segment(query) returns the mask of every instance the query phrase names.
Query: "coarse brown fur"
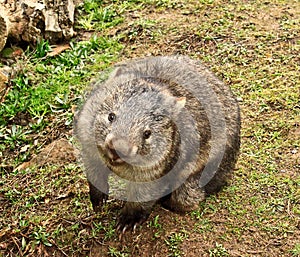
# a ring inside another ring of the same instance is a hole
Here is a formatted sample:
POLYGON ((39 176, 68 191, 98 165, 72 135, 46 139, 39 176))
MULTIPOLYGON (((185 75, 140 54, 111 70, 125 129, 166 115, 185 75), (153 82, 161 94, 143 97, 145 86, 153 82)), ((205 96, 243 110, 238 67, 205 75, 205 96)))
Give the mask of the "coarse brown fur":
POLYGON ((151 211, 152 206, 159 200, 167 208, 177 211, 189 211, 197 208, 199 201, 204 200, 206 194, 210 194, 219 190, 231 176, 238 154, 240 142, 240 117, 238 104, 229 87, 224 84, 200 63, 183 56, 173 56, 171 57, 151 57, 132 61, 118 65, 106 81, 97 86, 87 99, 81 110, 76 117, 75 131, 82 147, 82 157, 85 167, 90 187, 90 196, 94 209, 100 208, 109 191, 109 176, 113 174, 127 183, 123 197, 126 202, 119 220, 119 228, 123 230, 134 227, 145 220, 151 211))

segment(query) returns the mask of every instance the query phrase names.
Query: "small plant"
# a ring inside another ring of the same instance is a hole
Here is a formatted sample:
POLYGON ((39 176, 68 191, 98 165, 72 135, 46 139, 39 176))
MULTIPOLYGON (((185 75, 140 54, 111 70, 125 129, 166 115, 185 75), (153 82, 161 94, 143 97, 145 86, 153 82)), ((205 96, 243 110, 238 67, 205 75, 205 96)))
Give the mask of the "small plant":
POLYGON ((195 225, 195 231, 202 233, 209 232, 209 231, 213 231, 214 228, 212 223, 209 219, 203 218, 204 219, 200 219, 195 225))
POLYGON ((229 254, 225 247, 223 245, 216 242, 216 244, 215 248, 209 250, 209 256, 212 257, 220 257, 229 256, 229 254))
POLYGON ((130 255, 127 253, 125 253, 118 250, 114 247, 109 247, 108 255, 112 257, 127 257, 130 255))
POLYGON ((79 26, 86 30, 100 30, 118 25, 119 23, 123 22, 124 18, 120 14, 123 10, 118 8, 120 6, 111 4, 106 6, 103 5, 102 1, 85 0, 83 4, 78 9, 80 13, 86 15, 80 15, 83 17, 78 20, 79 26))
POLYGON ((292 256, 297 257, 295 256, 300 256, 300 243, 296 243, 294 247, 290 252, 292 253, 292 256))
POLYGON ((206 5, 212 5, 214 2, 214 0, 200 0, 200 3, 206 5))
POLYGON ((182 256, 182 252, 180 248, 180 244, 184 241, 183 240, 187 238, 187 234, 182 232, 178 233, 174 233, 176 232, 172 233, 171 233, 169 237, 165 241, 165 242, 169 249, 169 253, 168 256, 177 257, 182 256))
POLYGON ((93 222, 93 226, 92 233, 93 237, 95 237, 96 238, 99 233, 103 232, 105 229, 105 227, 102 223, 102 222, 99 223, 93 222))
POLYGON ((162 226, 159 222, 159 215, 155 216, 153 220, 149 221, 149 227, 152 227, 156 229, 155 233, 154 234, 154 238, 158 238, 160 235, 162 231, 162 226))
POLYGON ((163 7, 167 8, 174 9, 182 7, 182 5, 181 1, 167 0, 156 0, 155 3, 156 6, 159 7, 163 7))
POLYGON ((21 143, 26 142, 26 135, 30 133, 31 132, 30 130, 24 131, 22 127, 14 124, 10 127, 12 128, 1 129, 0 127, 0 138, 3 138, 5 143, 6 143, 11 146, 9 147, 12 149, 13 149, 17 146, 23 144, 21 143))
POLYGON ((126 36, 128 40, 133 41, 137 38, 140 37, 145 37, 149 39, 154 40, 159 34, 159 32, 157 32, 157 22, 153 20, 147 19, 142 19, 130 24, 130 26, 126 36))
POLYGON ((35 244, 37 245, 40 244, 44 244, 46 246, 52 246, 52 244, 48 241, 49 233, 47 233, 43 227, 38 227, 38 230, 33 232, 31 235, 31 237, 35 240, 35 244))
POLYGON ((40 58, 45 57, 48 52, 51 51, 51 48, 48 41, 43 39, 41 39, 41 40, 37 42, 36 48, 34 52, 34 57, 36 58, 40 58))
POLYGON ((110 239, 114 237, 115 236, 116 236, 115 226, 115 222, 110 222, 108 226, 106 226, 105 230, 104 228, 105 232, 105 237, 103 238, 107 239, 110 239))

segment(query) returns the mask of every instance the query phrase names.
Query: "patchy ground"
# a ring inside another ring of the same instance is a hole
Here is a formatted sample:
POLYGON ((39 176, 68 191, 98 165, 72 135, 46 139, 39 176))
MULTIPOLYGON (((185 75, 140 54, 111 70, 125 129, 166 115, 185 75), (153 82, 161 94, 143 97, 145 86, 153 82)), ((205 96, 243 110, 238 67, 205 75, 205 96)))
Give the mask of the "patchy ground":
POLYGON ((39 50, 17 61, 17 65, 24 65, 23 70, 11 84, 10 92, 1 104, 0 131, 1 144, 0 211, 0 256, 206 256, 300 256, 300 99, 300 4, 298 0, 284 1, 207 1, 132 1, 103 3, 102 9, 93 0, 89 0, 84 7, 79 7, 78 25, 79 35, 71 50, 56 57, 46 58, 40 52, 48 52, 46 43, 39 45, 39 50), (242 112, 242 141, 241 152, 234 178, 229 186, 217 195, 213 195, 200 205, 197 211, 184 215, 175 214, 156 206, 148 221, 134 233, 126 233, 121 239, 115 229, 116 219, 121 203, 110 199, 101 214, 94 214, 88 198, 88 187, 81 165, 76 159, 77 152, 68 142, 74 144, 72 134, 72 118, 74 105, 80 104, 82 92, 92 77, 98 77, 98 72, 116 62, 133 57, 181 53, 200 59, 231 87, 240 101, 242 112), (100 39, 92 38, 96 32, 100 39))

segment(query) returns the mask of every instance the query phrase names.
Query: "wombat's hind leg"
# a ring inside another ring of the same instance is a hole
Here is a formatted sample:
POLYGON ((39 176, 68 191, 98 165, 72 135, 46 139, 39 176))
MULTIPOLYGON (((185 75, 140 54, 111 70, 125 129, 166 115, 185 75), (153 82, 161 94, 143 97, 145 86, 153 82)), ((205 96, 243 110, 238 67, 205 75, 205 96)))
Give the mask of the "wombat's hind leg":
POLYGON ((107 199, 108 195, 104 193, 99 190, 89 181, 88 182, 89 186, 89 190, 90 198, 92 205, 94 211, 96 212, 100 210, 103 204, 107 199))
POLYGON ((185 212, 194 210, 198 208, 199 207, 199 203, 205 199, 205 191, 201 188, 200 188, 196 182, 192 183, 187 181, 187 182, 174 191, 167 197, 164 198, 162 202, 162 206, 172 211, 179 212, 185 212))

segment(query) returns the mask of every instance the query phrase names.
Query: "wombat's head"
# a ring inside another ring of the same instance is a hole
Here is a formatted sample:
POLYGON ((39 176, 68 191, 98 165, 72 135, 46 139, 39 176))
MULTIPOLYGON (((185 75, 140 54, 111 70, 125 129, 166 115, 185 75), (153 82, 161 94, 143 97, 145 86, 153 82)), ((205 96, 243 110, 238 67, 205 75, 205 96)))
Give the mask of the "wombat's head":
POLYGON ((166 90, 161 91, 155 84, 156 82, 152 79, 139 78, 124 83, 115 88, 102 103, 99 107, 95 122, 95 139, 101 156, 109 167, 113 169, 122 165, 131 165, 136 169, 140 167, 143 170, 152 169, 166 163, 171 156, 174 156, 174 152, 179 143, 178 129, 176 125, 176 120, 178 116, 185 104, 186 99, 183 97, 178 98, 170 95, 166 90))

